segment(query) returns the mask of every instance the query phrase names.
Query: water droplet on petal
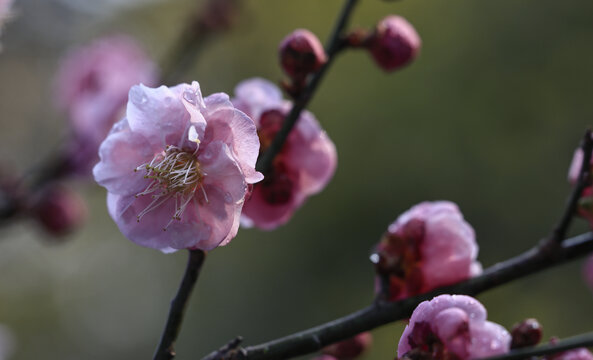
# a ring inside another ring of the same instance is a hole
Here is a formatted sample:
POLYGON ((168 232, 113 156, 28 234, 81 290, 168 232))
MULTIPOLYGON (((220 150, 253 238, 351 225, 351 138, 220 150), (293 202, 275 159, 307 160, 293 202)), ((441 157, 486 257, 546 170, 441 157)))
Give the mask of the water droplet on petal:
POLYGON ((183 96, 184 100, 185 100, 191 104, 196 105, 197 103, 197 98, 196 94, 193 90, 189 89, 188 89, 184 91, 183 96))

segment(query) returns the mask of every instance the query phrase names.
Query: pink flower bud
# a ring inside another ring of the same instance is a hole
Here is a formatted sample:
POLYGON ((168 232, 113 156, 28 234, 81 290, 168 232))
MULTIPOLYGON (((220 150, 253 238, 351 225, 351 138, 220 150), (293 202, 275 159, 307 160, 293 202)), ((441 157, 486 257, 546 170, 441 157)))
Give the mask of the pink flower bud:
POLYGON ((65 187, 57 185, 53 185, 47 189, 43 190, 35 201, 33 207, 34 216, 48 233, 57 236, 68 234, 83 223, 87 215, 87 208, 82 198, 75 192, 65 187))
POLYGON ((372 345, 372 335, 368 332, 363 332, 351 338, 328 346, 323 349, 322 352, 327 355, 330 355, 340 360, 349 359, 353 359, 359 356, 372 345))
POLYGON ((486 310, 481 303, 471 297, 463 295, 441 295, 429 301, 422 302, 414 311, 400 339, 397 352, 400 359, 431 359, 440 360, 453 359, 466 360, 492 356, 502 354, 509 351, 511 340, 510 334, 501 326, 486 320, 486 310))
POLYGON ((513 349, 532 346, 536 345, 541 341, 543 329, 539 322, 535 319, 529 318, 531 319, 526 319, 514 325, 511 331, 512 340, 511 347, 513 349))
POLYGON ((441 201, 437 202, 424 202, 413 207, 391 224, 371 259, 375 264, 377 272, 386 281, 388 300, 393 301, 426 292, 440 286, 450 285, 481 273, 481 264, 476 261, 478 249, 473 228, 465 221, 457 206, 453 202, 441 201))
POLYGON ((327 57, 322 45, 316 35, 305 29, 297 29, 282 40, 279 49, 279 54, 281 66, 286 73, 293 78, 301 79, 318 70, 321 66, 327 62, 327 57))
POLYGON ((390 15, 379 22, 367 45, 370 52, 377 64, 385 71, 394 71, 406 65, 410 62, 418 55, 421 45, 421 40, 415 29, 407 20, 400 16, 390 15))

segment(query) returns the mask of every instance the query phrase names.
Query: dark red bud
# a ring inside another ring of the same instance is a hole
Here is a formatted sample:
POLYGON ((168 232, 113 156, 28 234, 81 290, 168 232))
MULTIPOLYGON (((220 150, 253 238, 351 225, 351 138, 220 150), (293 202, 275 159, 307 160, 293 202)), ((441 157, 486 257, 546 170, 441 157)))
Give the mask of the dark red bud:
POLYGON ((543 329, 539 322, 535 319, 529 318, 531 319, 526 319, 514 325, 511 331, 512 338, 511 349, 515 349, 519 348, 528 347, 536 345, 541 341, 543 329))
POLYGON ((67 234, 77 227, 82 224, 87 214, 87 208, 82 198, 75 192, 65 187, 54 185, 41 193, 33 205, 33 215, 48 233, 58 236, 67 234))
POLYGON ((421 40, 418 34, 414 28, 407 20, 400 16, 390 15, 379 22, 367 45, 370 52, 377 64, 385 71, 394 71, 408 64, 418 55, 421 45, 421 40))
POLYGON ((283 69, 288 75, 294 79, 301 79, 318 70, 321 66, 327 62, 327 57, 323 48, 318 38, 310 31, 303 29, 297 29, 282 40, 279 49, 280 62, 283 69))

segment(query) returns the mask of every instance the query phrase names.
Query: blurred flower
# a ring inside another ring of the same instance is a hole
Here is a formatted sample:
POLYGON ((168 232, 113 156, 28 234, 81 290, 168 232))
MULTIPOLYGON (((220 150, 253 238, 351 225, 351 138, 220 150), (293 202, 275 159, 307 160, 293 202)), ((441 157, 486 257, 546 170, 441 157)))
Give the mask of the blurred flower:
POLYGON ((322 351, 324 354, 332 356, 340 360, 353 359, 359 356, 372 345, 372 336, 370 332, 362 332, 351 338, 325 347, 322 351))
POLYGON ((377 25, 375 31, 371 36, 366 45, 377 64, 385 71, 394 71, 410 63, 419 53, 421 45, 421 40, 415 29, 407 20, 400 16, 390 15, 381 20, 377 25))
MULTIPOLYGON (((10 18, 11 14, 11 7, 13 0, 0 0, 0 36, 2 32, 2 26, 3 28, 5 22, 10 18)), ((1 49, 1 43, 0 45, 0 51, 1 49)))
POLYGON ((126 36, 118 35, 97 40, 89 45, 75 50, 66 57, 61 65, 57 80, 58 106, 68 114, 73 134, 73 138, 67 149, 69 171, 83 175, 89 175, 92 167, 98 161, 97 149, 114 123, 122 117, 127 99, 128 92, 131 86, 140 83, 151 85, 155 84, 157 77, 156 66, 133 39, 126 36))
POLYGON ((34 216, 48 233, 57 236, 66 235, 79 226, 85 221, 87 214, 87 208, 85 203, 79 194, 61 185, 52 184, 37 194, 33 204, 32 209, 34 216))
POLYGON ((388 300, 393 301, 426 292, 437 287, 453 284, 480 274, 482 270, 480 263, 476 261, 478 249, 473 228, 466 222, 458 208, 454 203, 446 201, 420 203, 401 215, 389 227, 371 258, 376 265, 376 269, 379 276, 378 282, 387 281, 377 288, 386 287, 388 300))
POLYGON ((327 62, 327 57, 323 48, 317 36, 308 30, 304 29, 297 29, 283 39, 279 47, 279 57, 282 68, 291 78, 301 79, 318 70, 321 66, 327 62))
POLYGON ((422 302, 414 311, 411 318, 400 339, 398 349, 398 358, 403 359, 429 358, 437 360, 452 359, 466 360, 492 356, 505 353, 509 351, 511 340, 510 334, 501 326, 486 320, 486 310, 481 303, 471 297, 463 295, 440 295, 429 301, 422 302))
MULTIPOLYGON (((247 226, 253 225, 262 229, 271 230, 287 222, 295 211, 303 204, 307 197, 321 191, 333 176, 337 161, 336 149, 333 143, 322 129, 312 113, 304 110, 279 154, 275 157, 271 168, 262 182, 254 186, 250 198, 246 201, 243 211, 242 223, 247 226)), ((235 97, 232 101, 235 106, 253 118, 257 127, 261 144, 260 153, 264 153, 281 127, 285 117, 291 109, 291 103, 283 100, 280 90, 273 84, 265 80, 256 78, 241 82, 235 89, 235 97)))
POLYGON ((543 329, 541 325, 536 319, 530 318, 531 319, 526 319, 514 325, 511 331, 512 340, 511 345, 511 349, 515 349, 524 347, 528 347, 537 345, 541 341, 543 329))
POLYGON ((253 120, 234 108, 226 94, 219 93, 203 98, 198 83, 194 81, 191 86, 184 83, 171 88, 163 86, 155 89, 141 85, 132 87, 130 91, 126 117, 115 125, 99 149, 100 161, 94 169, 95 180, 108 190, 108 211, 124 235, 137 244, 167 252, 185 248, 207 250, 226 244, 237 234, 240 215, 248 185, 261 180, 263 176, 254 169, 259 147, 259 142, 253 120))
MULTIPOLYGON (((593 360, 593 355, 588 349, 584 348, 575 348, 577 349, 570 350, 563 352, 543 357, 542 360, 593 360)), ((555 339, 550 342, 554 343, 555 339)))
POLYGON ((590 256, 586 261, 584 266, 583 269, 583 273, 585 280, 589 287, 593 290, 593 256, 590 256))

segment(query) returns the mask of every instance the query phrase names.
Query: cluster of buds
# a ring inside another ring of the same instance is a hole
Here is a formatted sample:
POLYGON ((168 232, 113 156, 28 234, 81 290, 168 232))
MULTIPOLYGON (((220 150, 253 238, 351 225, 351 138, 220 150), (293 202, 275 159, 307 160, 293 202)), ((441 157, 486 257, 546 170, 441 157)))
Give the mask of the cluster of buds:
MULTIPOLYGON (((342 45, 345 47, 366 49, 379 67, 388 72, 397 70, 409 64, 418 56, 421 46, 421 40, 415 29, 405 18, 395 15, 389 15, 378 22, 373 31, 358 29, 353 31, 343 39, 342 45)), ((307 77, 316 72, 328 61, 328 57, 316 35, 305 29, 297 29, 283 39, 279 48, 279 58, 282 69, 291 79, 291 83, 285 83, 284 87, 291 96, 296 97, 303 88, 307 77)))

